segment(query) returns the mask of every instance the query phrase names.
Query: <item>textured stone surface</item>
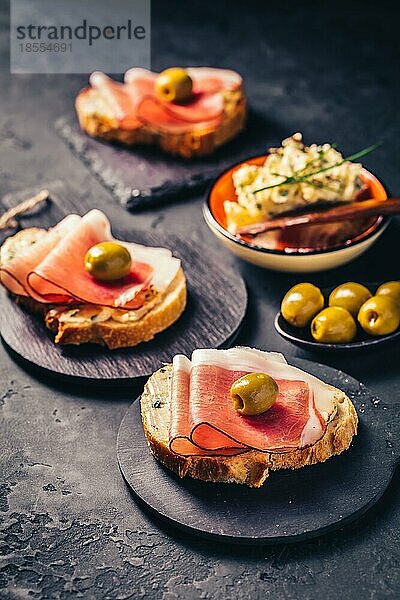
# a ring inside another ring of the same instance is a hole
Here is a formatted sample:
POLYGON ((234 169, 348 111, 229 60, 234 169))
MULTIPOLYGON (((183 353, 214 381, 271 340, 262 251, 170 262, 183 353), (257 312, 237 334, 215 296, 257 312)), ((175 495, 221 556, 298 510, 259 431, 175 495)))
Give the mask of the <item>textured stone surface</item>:
MULTIPOLYGON (((137 508, 118 472, 115 454, 116 433, 123 414, 138 390, 97 390, 73 389, 38 380, 25 373, 1 348, 0 433, 0 499, 1 535, 0 598, 88 598, 233 599, 364 598, 379 599, 399 597, 399 542, 399 473, 376 508, 341 532, 299 545, 264 548, 241 548, 207 543, 160 525, 137 508)), ((266 145, 279 142, 282 137, 301 129, 309 141, 335 141, 347 153, 384 138, 385 147, 364 160, 367 167, 379 174, 393 192, 399 192, 398 168, 399 162, 399 40, 393 2, 355 3, 282 2, 203 2, 195 0, 184 6, 179 0, 153 1, 153 66, 160 69, 175 63, 218 64, 243 71, 252 105, 266 115, 269 123, 265 132, 266 145)), ((117 226, 160 228, 187 234, 195 227, 207 243, 218 245, 200 218, 201 198, 174 203, 157 211, 128 216, 60 141, 53 129, 53 120, 63 113, 84 81, 83 77, 8 76, 8 3, 1 1, 0 26, 1 82, 0 145, 1 158, 0 195, 51 179, 65 177, 75 187, 84 209, 95 205, 107 211, 117 226)), ((316 357, 295 348, 275 334, 272 322, 282 292, 299 277, 270 273, 239 263, 250 291, 250 313, 240 342, 282 351, 288 355, 325 361, 363 381, 388 403, 400 405, 399 345, 372 355, 316 357)), ((374 280, 398 277, 399 221, 395 221, 370 253, 350 266, 311 278, 325 286, 349 279, 374 280)), ((221 249, 221 261, 232 259, 221 249)))

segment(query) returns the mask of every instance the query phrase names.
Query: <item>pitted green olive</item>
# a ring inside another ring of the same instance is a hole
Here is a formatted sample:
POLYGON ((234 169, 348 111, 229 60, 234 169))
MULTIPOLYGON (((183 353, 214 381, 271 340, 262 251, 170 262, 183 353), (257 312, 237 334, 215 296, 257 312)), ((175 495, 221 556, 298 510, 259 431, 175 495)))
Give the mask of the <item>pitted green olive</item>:
POLYGON ((250 373, 235 381, 231 387, 230 392, 235 410, 245 416, 253 416, 262 414, 271 408, 277 399, 278 393, 278 386, 275 380, 267 374, 263 373, 250 373))
POLYGON ((324 309, 314 318, 311 324, 311 332, 312 336, 317 342, 326 343, 344 343, 351 342, 354 338, 356 334, 356 324, 352 316, 349 311, 341 307, 332 306, 324 309))
POLYGON ((357 317, 358 312, 363 303, 372 296, 371 292, 364 286, 355 282, 347 282, 336 287, 331 293, 329 297, 329 306, 334 306, 341 307, 349 311, 353 317, 357 317))
POLYGON ((284 297, 281 304, 281 314, 288 323, 295 327, 305 327, 312 319, 324 306, 324 298, 319 288, 310 283, 299 283, 291 288, 284 297))
POLYGON ((115 242, 102 242, 91 247, 86 253, 84 261, 86 270, 95 278, 101 281, 114 281, 123 278, 129 274, 131 266, 131 256, 128 249, 122 245, 115 242))
POLYGON ((391 281, 384 283, 378 288, 376 292, 376 296, 388 296, 400 304, 400 281, 391 281))
POLYGON ((167 69, 160 73, 155 82, 155 90, 157 95, 163 100, 169 102, 183 102, 189 100, 192 95, 192 89, 193 83, 191 78, 186 70, 182 68, 175 67, 167 69))
POLYGON ((360 309, 358 316, 358 321, 365 332, 374 336, 386 335, 391 333, 398 329, 400 322, 400 305, 393 300, 390 296, 380 295, 371 298, 364 303, 360 309))

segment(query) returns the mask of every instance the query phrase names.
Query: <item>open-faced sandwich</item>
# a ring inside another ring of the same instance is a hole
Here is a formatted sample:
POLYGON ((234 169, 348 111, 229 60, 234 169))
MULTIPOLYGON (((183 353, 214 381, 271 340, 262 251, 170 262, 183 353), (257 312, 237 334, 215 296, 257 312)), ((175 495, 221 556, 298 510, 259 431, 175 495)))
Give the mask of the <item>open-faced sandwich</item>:
POLYGON ((158 146, 169 153, 189 158, 210 154, 218 147, 235 137, 244 126, 247 111, 246 100, 242 87, 242 78, 235 71, 204 67, 180 68, 169 68, 159 74, 140 68, 129 69, 125 74, 122 84, 99 72, 93 73, 90 78, 90 86, 82 90, 76 98, 76 108, 81 128, 92 136, 129 145, 145 144, 158 146))
POLYGON ((344 392, 325 383, 310 374, 288 364, 281 354, 240 347, 227 350, 195 350, 190 360, 182 355, 175 356, 172 365, 164 366, 149 378, 141 398, 141 412, 144 429, 151 452, 162 463, 181 477, 188 476, 206 481, 248 484, 252 487, 261 487, 271 471, 279 469, 294 469, 324 461, 348 449, 357 429, 358 420, 354 406, 344 392))
POLYGON ((5 241, 0 250, 0 265, 1 281, 17 302, 28 309, 43 315, 47 327, 56 333, 55 342, 62 344, 78 344, 93 342, 112 348, 133 346, 153 338, 155 334, 166 329, 180 317, 186 305, 186 283, 180 260, 172 256, 171 251, 165 248, 158 248, 117 240, 112 236, 109 221, 101 211, 94 209, 82 217, 75 214, 69 215, 51 229, 30 228, 22 230, 5 241))

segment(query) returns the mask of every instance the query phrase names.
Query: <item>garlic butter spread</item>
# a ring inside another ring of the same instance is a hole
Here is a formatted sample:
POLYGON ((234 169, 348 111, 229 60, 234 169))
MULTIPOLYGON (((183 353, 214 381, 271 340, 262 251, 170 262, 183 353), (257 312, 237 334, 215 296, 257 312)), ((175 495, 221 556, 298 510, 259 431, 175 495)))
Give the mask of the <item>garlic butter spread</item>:
POLYGON ((59 322, 80 325, 90 325, 96 323, 104 323, 108 321, 113 321, 126 324, 136 322, 143 318, 146 314, 156 306, 161 303, 164 295, 156 291, 150 299, 146 299, 145 305, 137 309, 126 310, 117 308, 96 306, 87 304, 69 309, 64 306, 51 309, 48 314, 51 317, 58 317, 59 322))
POLYGON ((321 202, 346 202, 354 200, 363 188, 363 183, 360 176, 362 168, 361 164, 346 161, 342 164, 316 174, 300 182, 280 185, 255 193, 255 190, 282 183, 286 177, 299 176, 315 172, 343 161, 343 156, 331 144, 304 146, 301 133, 297 133, 283 141, 281 148, 272 148, 264 164, 260 166, 245 163, 234 172, 232 176, 238 202, 225 201, 224 206, 228 229, 234 232, 238 227, 268 219, 282 213, 321 202))

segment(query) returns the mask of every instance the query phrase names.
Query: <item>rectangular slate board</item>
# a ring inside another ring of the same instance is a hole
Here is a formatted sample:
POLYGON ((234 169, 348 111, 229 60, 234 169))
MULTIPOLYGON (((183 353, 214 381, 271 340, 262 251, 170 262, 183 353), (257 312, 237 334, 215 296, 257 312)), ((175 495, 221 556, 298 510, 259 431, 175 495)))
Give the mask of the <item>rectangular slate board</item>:
POLYGON ((107 188, 111 190, 114 196, 123 206, 132 211, 151 208, 178 196, 183 198, 196 191, 202 190, 223 171, 234 164, 252 156, 264 153, 270 142, 275 143, 271 136, 271 124, 262 116, 252 111, 249 115, 246 128, 238 137, 219 149, 212 155, 203 159, 187 160, 169 155, 154 147, 135 147, 130 149, 120 145, 101 141, 90 137, 81 131, 75 115, 61 117, 55 121, 56 131, 70 148, 107 188))

